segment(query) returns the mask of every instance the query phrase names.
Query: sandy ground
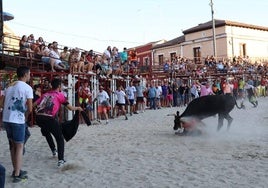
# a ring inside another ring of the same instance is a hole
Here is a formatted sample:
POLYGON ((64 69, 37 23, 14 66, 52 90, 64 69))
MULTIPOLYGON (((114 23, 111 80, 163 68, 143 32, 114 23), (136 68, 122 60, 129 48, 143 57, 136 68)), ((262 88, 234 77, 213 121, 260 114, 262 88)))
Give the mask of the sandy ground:
POLYGON ((5 131, 0 131, 0 163, 4 165, 7 171, 6 180, 6 188, 20 187, 35 188, 48 188, 52 187, 63 188, 71 187, 114 188, 154 188, 207 187, 220 188, 225 187, 244 188, 250 187, 254 188, 267 187, 268 183, 268 98, 259 98, 259 106, 255 109, 246 101, 246 110, 240 110, 235 107, 231 114, 234 119, 230 131, 227 131, 226 125, 218 132, 216 131, 217 123, 217 117, 212 117, 205 120, 206 125, 201 136, 179 136, 174 134, 173 127, 173 117, 166 115, 178 111, 183 112, 184 108, 165 108, 157 110, 148 110, 144 113, 131 116, 127 121, 122 117, 111 120, 108 125, 95 125, 88 127, 84 125, 80 125, 78 132, 74 138, 65 144, 65 157, 68 163, 61 169, 57 169, 57 158, 53 158, 44 137, 42 137, 38 127, 30 129, 32 135, 28 141, 24 161, 23 169, 28 171, 29 177, 27 181, 14 184, 10 176, 12 169, 5 131))

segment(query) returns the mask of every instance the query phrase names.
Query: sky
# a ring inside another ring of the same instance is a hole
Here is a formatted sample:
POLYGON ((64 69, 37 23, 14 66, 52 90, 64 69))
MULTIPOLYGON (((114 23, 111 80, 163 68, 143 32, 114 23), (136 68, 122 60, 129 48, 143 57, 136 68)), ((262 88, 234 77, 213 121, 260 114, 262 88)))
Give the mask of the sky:
MULTIPOLYGON (((108 46, 115 47, 122 51, 124 47, 129 48, 161 40, 170 40, 183 35, 182 31, 209 21, 212 19, 210 0, 133 0, 77 0, 73 1, 67 0, 1 0, 3 3, 3 11, 8 12, 14 15, 14 19, 5 23, 19 36, 34 34, 36 40, 40 35, 48 42, 57 41, 60 45, 72 47, 78 47, 82 49, 88 50, 92 49, 98 52, 103 52, 108 46)), ((267 15, 268 4, 268 0, 213 0, 214 18, 216 19, 227 20, 268 27, 268 13, 267 15)))

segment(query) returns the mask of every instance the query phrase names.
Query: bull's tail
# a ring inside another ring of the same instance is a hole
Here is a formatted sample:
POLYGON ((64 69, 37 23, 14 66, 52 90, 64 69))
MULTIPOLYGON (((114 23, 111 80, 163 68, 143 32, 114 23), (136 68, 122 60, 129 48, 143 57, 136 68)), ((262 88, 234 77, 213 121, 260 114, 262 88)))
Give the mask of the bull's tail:
POLYGON ((237 103, 237 102, 235 98, 236 97, 233 97, 235 102, 236 107, 239 109, 245 109, 245 105, 244 105, 242 100, 239 107, 237 103))

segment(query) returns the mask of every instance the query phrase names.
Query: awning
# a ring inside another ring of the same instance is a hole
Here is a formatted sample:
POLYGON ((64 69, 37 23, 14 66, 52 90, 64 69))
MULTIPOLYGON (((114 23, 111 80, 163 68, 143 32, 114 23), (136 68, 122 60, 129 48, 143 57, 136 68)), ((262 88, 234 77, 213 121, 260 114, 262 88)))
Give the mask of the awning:
POLYGON ((14 16, 11 14, 7 12, 2 12, 3 21, 8 21, 14 19, 14 16))

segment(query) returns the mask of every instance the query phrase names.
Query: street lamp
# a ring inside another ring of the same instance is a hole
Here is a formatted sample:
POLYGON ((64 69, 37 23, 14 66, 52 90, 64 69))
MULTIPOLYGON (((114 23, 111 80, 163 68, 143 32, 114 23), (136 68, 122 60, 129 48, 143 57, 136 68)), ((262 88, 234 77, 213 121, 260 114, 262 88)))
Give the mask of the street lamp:
POLYGON ((210 0, 210 4, 209 4, 211 7, 212 23, 212 27, 213 37, 213 54, 214 58, 217 58, 216 47, 216 43, 215 28, 215 24, 214 15, 213 4, 213 0, 210 0))

